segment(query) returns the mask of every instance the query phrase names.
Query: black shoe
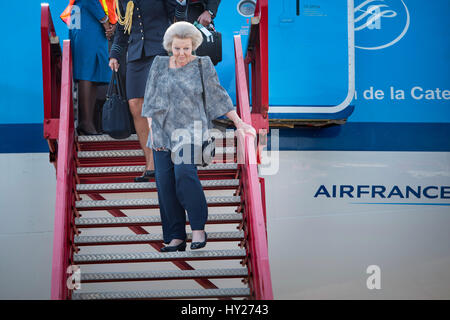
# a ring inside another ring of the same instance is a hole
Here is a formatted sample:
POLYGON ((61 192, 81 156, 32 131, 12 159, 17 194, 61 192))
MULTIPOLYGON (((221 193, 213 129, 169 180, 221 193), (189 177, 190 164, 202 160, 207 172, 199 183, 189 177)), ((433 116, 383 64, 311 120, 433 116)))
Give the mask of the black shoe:
POLYGON ((142 174, 144 175, 134 178, 135 183, 136 182, 148 182, 150 179, 150 177, 155 177, 155 171, 153 170, 147 170, 142 174))
POLYGON ((193 250, 194 250, 202 248, 206 246, 207 240, 207 235, 205 231, 205 241, 203 242, 192 242, 190 247, 192 251, 193 250))
POLYGON ((166 246, 161 248, 160 251, 161 252, 172 252, 181 251, 185 251, 186 247, 186 240, 183 241, 183 242, 178 245, 174 246, 166 246))
POLYGON ((102 133, 94 132, 96 133, 90 133, 86 131, 80 127, 77 127, 76 131, 77 131, 78 136, 83 136, 98 135, 102 135, 102 133))

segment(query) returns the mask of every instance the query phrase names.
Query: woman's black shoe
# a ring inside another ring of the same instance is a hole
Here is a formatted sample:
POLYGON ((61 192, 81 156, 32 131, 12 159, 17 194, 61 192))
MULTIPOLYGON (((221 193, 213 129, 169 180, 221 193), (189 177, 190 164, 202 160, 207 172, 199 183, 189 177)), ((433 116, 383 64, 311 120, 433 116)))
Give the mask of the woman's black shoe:
POLYGON ((144 175, 134 178, 135 183, 136 182, 148 182, 150 179, 150 177, 155 177, 155 171, 153 170, 147 170, 142 174, 144 175))
POLYGON ((205 231, 205 241, 203 242, 192 242, 190 247, 192 251, 193 250, 194 250, 202 248, 206 246, 207 240, 207 235, 205 231))
POLYGON ((102 135, 102 133, 94 132, 96 133, 90 133, 86 131, 80 127, 79 127, 76 129, 78 136, 83 136, 98 135, 102 135))
POLYGON ((161 252, 172 252, 181 251, 185 251, 186 247, 186 241, 184 240, 183 242, 178 245, 174 246, 166 246, 161 248, 160 251, 161 252))

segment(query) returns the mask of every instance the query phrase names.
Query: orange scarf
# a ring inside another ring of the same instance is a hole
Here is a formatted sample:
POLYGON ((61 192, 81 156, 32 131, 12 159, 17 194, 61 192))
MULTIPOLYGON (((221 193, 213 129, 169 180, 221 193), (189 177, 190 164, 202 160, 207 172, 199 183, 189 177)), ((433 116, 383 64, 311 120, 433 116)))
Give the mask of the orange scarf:
MULTIPOLYGON (((115 1, 113 0, 99 0, 104 10, 106 15, 108 15, 109 20, 111 24, 115 24, 117 21, 116 11, 115 6, 115 1)), ((75 0, 70 0, 68 5, 61 15, 60 16, 64 23, 65 23, 70 26, 70 18, 72 10, 75 0)))

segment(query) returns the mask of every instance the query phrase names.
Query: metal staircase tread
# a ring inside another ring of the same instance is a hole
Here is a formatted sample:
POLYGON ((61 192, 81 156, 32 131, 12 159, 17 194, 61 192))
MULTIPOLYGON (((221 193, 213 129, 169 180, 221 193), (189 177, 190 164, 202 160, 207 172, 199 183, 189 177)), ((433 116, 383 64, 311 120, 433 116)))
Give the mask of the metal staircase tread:
MULTIPOLYGON (((81 143, 88 143, 109 142, 124 142, 133 141, 138 142, 138 138, 137 134, 133 134, 128 137, 129 138, 121 139, 115 139, 109 136, 110 135, 103 134, 105 135, 88 135, 78 136, 78 142, 81 143)), ((219 141, 226 139, 232 141, 234 141, 234 135, 232 136, 227 136, 221 139, 220 139, 215 140, 221 142, 219 141)))
MULTIPOLYGON (((75 223, 78 228, 110 227, 131 225, 135 226, 137 225, 144 226, 161 225, 161 220, 160 216, 140 216, 138 217, 110 217, 88 218, 76 218, 75 223)), ((225 223, 230 222, 230 223, 242 221, 242 213, 229 213, 227 214, 209 214, 208 217, 207 223, 225 223)))
MULTIPOLYGON (((140 243, 161 242, 163 241, 163 234, 133 234, 131 235, 113 235, 91 236, 81 236, 77 235, 74 237, 74 241, 75 245, 82 246, 92 245, 125 244, 136 244, 140 243)), ((231 231, 229 232, 208 232, 208 241, 238 241, 244 238, 244 231, 231 231)), ((192 234, 187 232, 187 241, 192 241, 192 234)))
POLYGON ((137 134, 133 134, 128 137, 129 138, 121 139, 115 139, 106 134, 104 135, 88 135, 78 136, 78 142, 113 142, 134 141, 138 141, 138 139, 137 134))
POLYGON ((250 296, 250 288, 221 288, 219 289, 187 289, 165 290, 141 291, 111 292, 96 292, 80 293, 74 292, 72 295, 72 300, 84 300, 99 299, 103 300, 110 299, 171 299, 204 298, 227 297, 246 297, 250 296))
MULTIPOLYGON (((110 190, 108 191, 117 190, 141 190, 156 189, 156 182, 142 182, 140 183, 112 183, 90 184, 79 184, 75 187, 77 191, 89 191, 110 190)), ((226 180, 202 180, 200 181, 203 187, 224 187, 239 186, 239 179, 228 179, 226 180)))
MULTIPOLYGON (((128 173, 141 173, 145 170, 145 166, 102 166, 100 167, 81 167, 77 168, 77 172, 79 175, 88 174, 95 174, 128 173)), ((225 170, 236 170, 238 167, 237 163, 218 163, 212 164, 206 167, 197 167, 198 171, 202 171, 225 170)))
MULTIPOLYGON (((115 157, 143 157, 145 152, 141 149, 131 149, 129 150, 112 150, 90 151, 78 151, 78 159, 89 158, 101 158, 108 157, 106 158, 115 157)), ((235 153, 236 149, 235 147, 215 147, 216 155, 223 154, 231 154, 235 153)))
POLYGON ((204 278, 235 278, 246 277, 248 276, 248 272, 247 268, 236 268, 234 269, 207 269, 185 270, 167 270, 149 271, 127 272, 117 272, 95 273, 81 273, 81 283, 104 282, 133 281, 167 280, 187 279, 204 278))
POLYGON ((74 254, 74 263, 79 264, 93 264, 116 263, 141 262, 147 262, 172 261, 179 260, 183 261, 202 260, 213 260, 236 259, 243 259, 246 255, 245 249, 234 249, 232 250, 202 250, 178 252, 154 252, 132 253, 112 253, 90 254, 80 254, 78 253, 74 254))
MULTIPOLYGON (((108 208, 121 208, 125 207, 130 208, 137 208, 158 207, 158 199, 119 199, 115 200, 82 200, 76 201, 76 209, 85 209, 108 208)), ((215 205, 240 204, 240 196, 215 196, 211 197, 206 197, 207 203, 209 205, 215 205)))

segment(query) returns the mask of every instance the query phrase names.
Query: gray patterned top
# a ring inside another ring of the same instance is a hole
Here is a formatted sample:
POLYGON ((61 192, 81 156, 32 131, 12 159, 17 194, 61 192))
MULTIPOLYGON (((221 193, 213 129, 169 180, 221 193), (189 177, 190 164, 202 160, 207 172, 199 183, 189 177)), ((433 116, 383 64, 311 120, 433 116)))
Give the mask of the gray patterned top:
POLYGON ((156 56, 150 70, 146 86, 142 113, 143 117, 152 118, 153 146, 149 135, 147 144, 148 148, 173 150, 177 145, 186 143, 188 138, 194 145, 201 145, 203 135, 207 129, 212 128, 212 120, 224 115, 234 109, 231 99, 225 89, 220 85, 216 71, 209 57, 198 57, 184 66, 176 69, 169 68, 169 56, 156 56), (198 59, 202 62, 206 101, 206 113, 203 105, 202 88, 198 59), (185 129, 180 131, 175 129, 185 129))

